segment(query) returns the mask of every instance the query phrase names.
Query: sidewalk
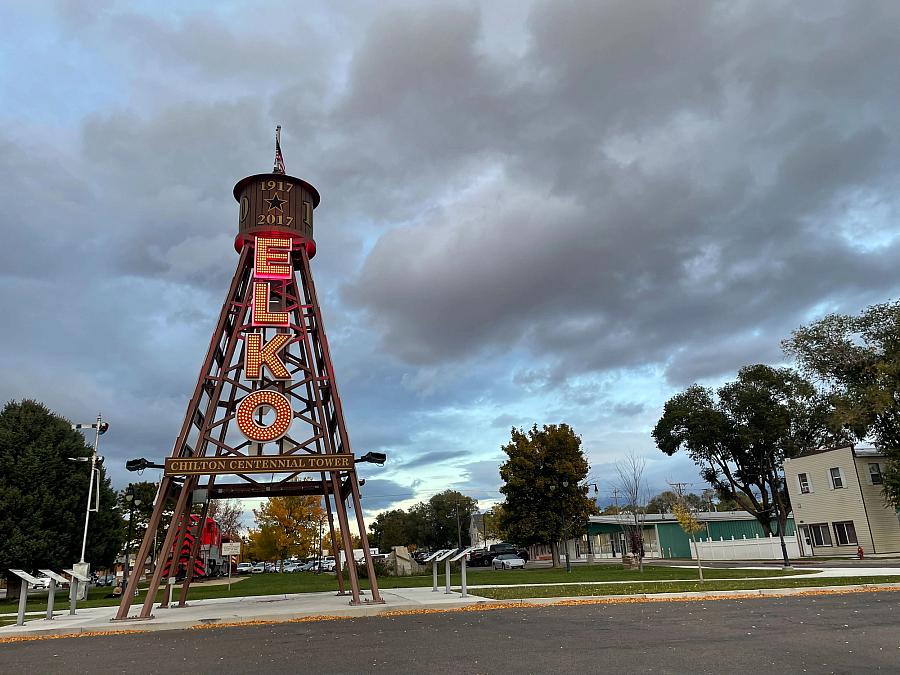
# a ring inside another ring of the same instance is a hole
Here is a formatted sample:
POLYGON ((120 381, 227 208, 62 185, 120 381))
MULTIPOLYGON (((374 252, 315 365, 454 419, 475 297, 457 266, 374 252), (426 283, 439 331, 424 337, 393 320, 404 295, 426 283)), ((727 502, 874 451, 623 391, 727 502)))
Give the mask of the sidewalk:
MULTIPOLYGON (((183 608, 154 609, 152 620, 111 621, 117 608, 111 606, 79 609, 74 617, 66 613, 55 616, 53 620, 39 619, 27 620, 23 626, 0 626, 0 639, 18 636, 34 636, 93 632, 152 631, 190 628, 195 626, 260 621, 283 621, 318 616, 341 617, 362 617, 403 610, 446 609, 493 601, 473 595, 463 598, 457 590, 446 595, 442 586, 436 593, 427 588, 392 589, 381 592, 385 604, 364 604, 356 607, 349 604, 349 596, 338 596, 332 592, 208 599, 191 601, 183 608)), ((366 591, 362 598, 371 600, 371 595, 366 591)), ((136 615, 140 608, 132 607, 132 615, 136 615)))

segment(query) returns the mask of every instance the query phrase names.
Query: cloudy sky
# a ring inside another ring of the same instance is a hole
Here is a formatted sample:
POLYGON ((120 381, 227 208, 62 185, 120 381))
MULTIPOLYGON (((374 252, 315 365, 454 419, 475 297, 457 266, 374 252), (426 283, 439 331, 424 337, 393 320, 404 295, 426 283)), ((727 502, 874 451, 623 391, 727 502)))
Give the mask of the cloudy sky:
POLYGON ((645 456, 655 487, 672 478, 703 488, 689 460, 662 456, 648 436, 666 398, 694 381, 716 384, 747 363, 782 361, 779 343, 794 328, 829 311, 851 312, 897 296, 900 285, 898 230, 900 7, 896 2, 649 2, 285 2, 37 1, 0 8, 6 36, 0 48, 0 195, 0 308, 3 320, 0 383, 2 399, 37 398, 70 419, 89 422, 100 409, 113 425, 101 444, 116 486, 126 484, 125 458, 169 454, 236 261, 237 208, 230 191, 239 178, 271 168, 273 127, 280 122, 288 173, 307 179, 319 189, 314 267, 354 448, 389 453, 384 469, 367 469, 366 510, 411 503, 452 485, 486 504, 498 499, 500 449, 512 427, 568 421, 580 435, 605 499, 612 484, 611 465, 629 449, 645 456))

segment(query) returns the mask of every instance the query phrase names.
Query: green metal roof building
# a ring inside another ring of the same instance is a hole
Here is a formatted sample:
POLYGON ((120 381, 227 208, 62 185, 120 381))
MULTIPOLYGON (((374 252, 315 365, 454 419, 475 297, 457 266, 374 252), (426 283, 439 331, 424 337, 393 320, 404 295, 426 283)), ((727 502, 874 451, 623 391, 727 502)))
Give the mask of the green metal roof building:
MULTIPOLYGON (((673 514, 646 514, 643 518, 644 557, 667 558, 691 558, 691 539, 681 528, 673 514)), ((706 528, 697 535, 698 539, 709 540, 713 542, 740 542, 765 540, 766 535, 760 523, 749 513, 742 511, 724 512, 701 512, 694 515, 706 528)), ((617 558, 627 552, 622 525, 627 522, 628 514, 603 516, 591 516, 589 524, 590 543, 595 557, 617 558)), ((789 517, 785 528, 787 537, 792 539, 795 533, 793 518, 789 517)), ((746 554, 751 560, 760 556, 747 550, 746 554)), ((730 555, 745 555, 743 551, 738 550, 730 555)), ((773 531, 777 531, 777 525, 773 524, 773 531)), ((732 545, 732 549, 741 549, 732 545)), ((728 559, 744 559, 731 557, 728 559)))

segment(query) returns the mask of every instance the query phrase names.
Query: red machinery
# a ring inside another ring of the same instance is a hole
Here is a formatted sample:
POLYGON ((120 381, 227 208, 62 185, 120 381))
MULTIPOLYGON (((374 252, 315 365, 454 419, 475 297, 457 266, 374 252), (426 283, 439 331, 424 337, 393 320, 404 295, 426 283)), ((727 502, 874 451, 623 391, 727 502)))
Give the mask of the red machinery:
MULTIPOLYGON (((200 548, 194 564, 193 577, 210 577, 219 575, 227 561, 221 554, 221 547, 222 539, 218 524, 213 518, 207 517, 200 533, 200 548)), ((186 569, 197 534, 200 515, 190 514, 190 528, 184 535, 178 558, 178 566, 174 576, 183 579, 186 575, 186 569)), ((174 547, 167 558, 163 568, 163 576, 170 576, 170 567, 175 555, 174 547)))

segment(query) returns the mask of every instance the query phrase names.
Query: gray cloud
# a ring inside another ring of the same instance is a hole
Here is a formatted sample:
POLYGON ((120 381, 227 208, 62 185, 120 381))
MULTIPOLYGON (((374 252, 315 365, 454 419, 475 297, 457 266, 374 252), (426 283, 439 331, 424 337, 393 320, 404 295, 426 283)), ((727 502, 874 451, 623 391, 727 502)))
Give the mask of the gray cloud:
POLYGON ((385 509, 396 503, 413 498, 415 493, 411 487, 386 479, 367 479, 365 484, 361 489, 361 494, 363 509, 368 513, 385 509))
MULTIPOLYGON (((368 310, 387 350, 414 364, 440 363, 520 346, 553 367, 557 375, 661 363, 674 385, 721 373, 746 360, 772 359, 778 339, 827 297, 839 303, 879 298, 898 289, 897 244, 863 250, 837 228, 848 212, 876 201, 895 214, 897 124, 880 86, 864 92, 841 81, 856 70, 891 72, 898 50, 864 8, 836 4, 832 16, 816 17, 758 6, 741 12, 713 4, 658 3, 651 9, 627 3, 553 3, 538 6, 529 20, 533 42, 511 86, 490 92, 503 103, 481 108, 474 133, 492 177, 412 224, 383 233, 346 293, 348 301, 368 310), (868 61, 847 49, 834 53, 834 40, 819 33, 838 24, 838 15, 850 29, 840 42, 860 46, 868 61), (793 87, 813 95, 813 79, 831 94, 825 106, 821 95, 797 96, 793 87), (870 32, 882 51, 864 45, 870 32), (857 116, 862 93, 867 114, 857 116), (514 120, 494 112, 515 110, 514 120)), ((452 60, 466 61, 476 52, 472 40, 459 40, 452 60)), ((469 94, 479 101, 483 81, 473 74, 469 94)), ((456 81, 438 70, 434 79, 447 78, 451 92, 456 81)), ((437 117, 429 124, 436 129, 446 119, 437 117)))
MULTIPOLYGON (((6 348, 0 358, 0 397, 37 397, 71 418, 91 418, 99 408, 115 422, 104 442, 116 482, 128 479, 118 466, 132 454, 163 455, 171 446, 236 259, 232 246, 237 211, 229 190, 238 178, 270 167, 272 125, 282 122, 288 170, 313 182, 324 196, 316 215, 319 254, 313 263, 354 447, 389 451, 390 494, 452 483, 488 494, 496 488, 498 429, 566 419, 584 434, 586 449, 597 466, 629 447, 647 450, 652 417, 673 387, 728 376, 744 363, 779 360, 778 342, 794 327, 826 311, 852 311, 900 292, 898 209, 898 7, 893 3, 564 2, 347 5, 303 8, 278 3, 280 21, 232 2, 209 11, 151 14, 105 2, 61 3, 47 15, 10 10, 12 49, 29 66, 6 69, 5 127, 1 135, 0 298, 6 348), (463 448, 469 463, 441 465, 463 448), (434 472, 401 478, 403 468, 427 468, 434 472)), ((694 472, 688 464, 667 460, 675 472, 694 472)))

